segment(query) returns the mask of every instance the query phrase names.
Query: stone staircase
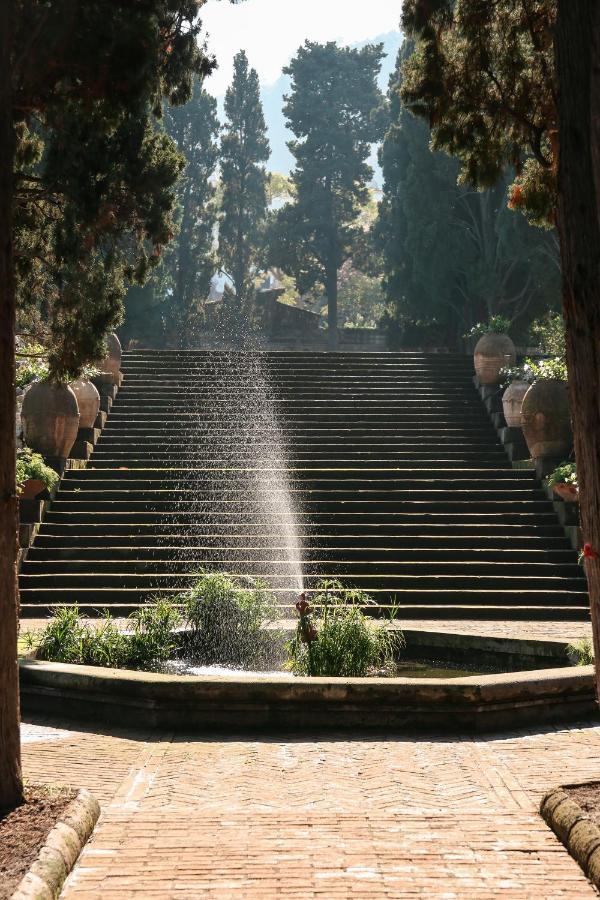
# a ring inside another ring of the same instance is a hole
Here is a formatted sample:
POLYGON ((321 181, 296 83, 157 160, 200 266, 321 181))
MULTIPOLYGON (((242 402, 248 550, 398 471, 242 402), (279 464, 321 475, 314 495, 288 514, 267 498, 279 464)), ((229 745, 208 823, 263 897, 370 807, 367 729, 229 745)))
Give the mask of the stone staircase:
POLYGON ((286 608, 299 592, 289 562, 296 553, 281 522, 264 511, 284 509, 289 500, 296 509, 306 587, 312 588, 322 576, 368 590, 379 607, 398 605, 401 619, 585 620, 588 616, 587 583, 546 496, 530 470, 512 470, 472 382, 472 361, 466 356, 377 353, 271 353, 234 355, 220 352, 133 351, 123 356, 124 383, 87 469, 68 472, 21 570, 22 615, 41 616, 58 604, 76 604, 88 615, 107 609, 125 615, 150 596, 173 595, 187 586, 199 570, 227 570, 263 576, 286 608), (257 506, 257 483, 269 503, 257 506))

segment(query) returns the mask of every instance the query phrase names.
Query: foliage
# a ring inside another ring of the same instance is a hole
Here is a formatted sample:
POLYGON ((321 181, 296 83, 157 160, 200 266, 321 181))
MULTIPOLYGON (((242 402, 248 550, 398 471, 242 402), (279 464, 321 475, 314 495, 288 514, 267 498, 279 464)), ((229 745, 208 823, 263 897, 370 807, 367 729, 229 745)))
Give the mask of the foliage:
POLYGON ((328 319, 334 335, 337 324, 338 271, 353 254, 356 244, 364 235, 360 211, 370 198, 368 186, 374 173, 368 163, 371 144, 381 138, 383 121, 376 112, 382 101, 377 81, 382 59, 382 45, 368 45, 361 49, 341 48, 334 43, 321 44, 306 42, 284 72, 291 77, 291 89, 284 106, 284 112, 295 139, 289 145, 297 163, 291 177, 295 197, 272 216, 268 233, 268 262, 296 278, 299 291, 303 294, 321 284, 326 290, 329 309, 328 319))
POLYGON ((248 59, 243 50, 235 56, 233 81, 226 94, 225 103, 226 120, 221 141, 221 176, 222 198, 219 225, 219 257, 222 268, 232 279, 235 289, 236 305, 241 308, 252 297, 253 277, 261 242, 261 230, 266 218, 268 177, 264 167, 270 155, 267 131, 260 96, 259 78, 256 70, 249 68, 248 59))
POLYGON ((580 666, 594 665, 594 651, 591 639, 587 638, 583 638, 569 644, 567 648, 568 655, 573 665, 580 666))
POLYGON ((566 344, 564 320, 562 314, 550 312, 543 317, 535 320, 531 325, 531 333, 533 340, 538 342, 540 347, 543 352, 561 358, 565 358, 566 354, 566 344))
POLYGON ((338 296, 339 308, 339 325, 346 328, 376 328, 384 316, 386 309, 386 298, 383 292, 380 278, 369 276, 355 267, 349 259, 341 268, 339 274, 339 292, 338 296))
POLYGON ((173 631, 180 623, 179 613, 174 604, 164 600, 154 600, 130 616, 128 630, 120 630, 109 612, 98 624, 93 625, 81 620, 78 607, 62 607, 55 610, 52 619, 38 638, 31 639, 39 659, 63 663, 149 671, 170 658, 176 649, 173 631))
POLYGON ((191 588, 176 599, 183 607, 185 620, 188 630, 186 634, 186 652, 197 662, 208 664, 216 663, 238 667, 259 666, 269 663, 274 656, 278 636, 276 631, 264 628, 277 620, 277 609, 272 596, 261 581, 248 578, 243 579, 226 573, 207 573, 199 576, 191 588))
POLYGON ((345 589, 341 583, 335 580, 320 582, 316 596, 311 599, 312 609, 307 606, 300 616, 310 616, 311 620, 307 631, 303 620, 299 623, 295 638, 288 646, 290 657, 290 668, 296 675, 340 677, 364 677, 374 670, 393 670, 394 654, 402 639, 401 633, 392 633, 365 616, 362 609, 374 602, 364 591, 345 589))
POLYGON ((119 324, 127 281, 143 281, 173 234, 174 185, 184 163, 170 139, 156 127, 164 97, 174 104, 188 99, 193 74, 206 75, 214 66, 199 43, 198 3, 189 0, 150 0, 142 4, 114 0, 107 16, 105 3, 86 3, 85 15, 79 15, 70 0, 17 0, 13 58, 19 62, 14 87, 15 130, 16 134, 14 232, 18 302, 24 319, 40 317, 47 323, 50 341, 49 366, 51 380, 68 381, 78 376, 84 364, 102 358, 104 336, 119 324))
POLYGON ((572 462, 573 463, 565 463, 557 466, 547 478, 546 483, 548 487, 553 487, 558 484, 564 484, 577 486, 578 482, 577 477, 577 470, 576 463, 572 462))
POLYGON ((511 332, 525 335, 530 318, 560 303, 560 269, 555 234, 530 227, 522 216, 510 212, 506 206, 506 193, 511 175, 504 173, 496 186, 480 191, 456 183, 461 165, 443 152, 432 152, 430 125, 411 114, 401 101, 403 64, 411 57, 413 45, 407 40, 400 51, 395 75, 391 79, 387 103, 389 126, 380 155, 384 178, 384 190, 374 231, 375 242, 383 258, 384 286, 391 309, 390 329, 405 329, 405 323, 435 322, 439 336, 433 343, 451 345, 475 323, 500 314, 512 322, 511 332))
POLYGON ((486 334, 494 333, 501 334, 506 334, 510 331, 511 321, 502 315, 491 316, 487 322, 480 322, 475 324, 465 336, 465 338, 471 338, 480 337, 486 334))
POLYGON ((18 350, 15 383, 17 388, 23 388, 35 381, 44 380, 48 375, 48 369, 47 352, 43 346, 37 342, 21 345, 18 350))
POLYGON ((165 107, 165 129, 186 161, 185 169, 177 185, 177 219, 178 233, 165 257, 165 267, 170 288, 166 295, 167 300, 165 313, 168 344, 172 346, 189 347, 201 318, 203 305, 208 298, 212 278, 219 267, 215 250, 215 232, 217 220, 216 189, 213 178, 219 155, 218 137, 220 128, 216 100, 203 89, 200 81, 196 78, 191 101, 180 107, 165 107))
POLYGON ((523 382, 533 384, 534 376, 531 367, 527 362, 521 365, 512 367, 503 367, 500 371, 500 383, 501 387, 505 388, 516 382, 523 382))
POLYGON ((556 0, 505 0, 489 3, 473 0, 406 0, 403 13, 403 30, 416 40, 416 51, 405 64, 402 96, 405 103, 432 126, 432 149, 445 151, 457 157, 461 164, 461 181, 485 189, 497 184, 508 167, 517 167, 517 177, 509 192, 509 207, 524 211, 534 225, 553 226, 556 201, 556 169, 557 155, 553 33, 556 13, 556 0))
POLYGON ((545 380, 554 380, 568 382, 568 372, 566 363, 564 358, 556 357, 534 361, 530 359, 526 359, 524 365, 529 374, 528 380, 532 383, 545 380))
POLYGON ((36 453, 27 446, 17 450, 16 463, 16 482, 17 492, 20 493, 25 482, 31 479, 43 481, 49 491, 59 482, 59 476, 53 469, 46 465, 42 456, 38 453, 36 453))

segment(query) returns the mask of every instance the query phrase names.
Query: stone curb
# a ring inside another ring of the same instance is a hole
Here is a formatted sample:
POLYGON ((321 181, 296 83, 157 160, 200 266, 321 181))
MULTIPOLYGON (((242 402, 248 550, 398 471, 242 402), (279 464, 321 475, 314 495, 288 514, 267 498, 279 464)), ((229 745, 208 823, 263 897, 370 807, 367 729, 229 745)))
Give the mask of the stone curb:
POLYGON ((36 859, 11 896, 11 900, 56 900, 66 878, 73 868, 84 846, 91 836, 100 814, 100 806, 90 792, 82 789, 66 808, 55 826, 50 832, 36 859))
POLYGON ((541 801, 540 812, 543 818, 572 856, 579 864, 586 875, 596 887, 600 889, 600 828, 590 818, 577 803, 570 799, 563 789, 557 788, 547 793, 541 801))

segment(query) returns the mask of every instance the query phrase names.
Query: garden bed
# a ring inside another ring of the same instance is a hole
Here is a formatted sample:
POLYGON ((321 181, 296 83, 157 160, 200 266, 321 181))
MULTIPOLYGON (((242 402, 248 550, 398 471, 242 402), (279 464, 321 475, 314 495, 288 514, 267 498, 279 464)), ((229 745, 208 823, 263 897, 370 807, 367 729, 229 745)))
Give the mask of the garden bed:
POLYGON ((68 805, 75 796, 75 792, 66 788, 53 788, 35 785, 27 787, 25 803, 15 809, 0 812, 0 900, 8 900, 37 857, 50 832, 68 805))

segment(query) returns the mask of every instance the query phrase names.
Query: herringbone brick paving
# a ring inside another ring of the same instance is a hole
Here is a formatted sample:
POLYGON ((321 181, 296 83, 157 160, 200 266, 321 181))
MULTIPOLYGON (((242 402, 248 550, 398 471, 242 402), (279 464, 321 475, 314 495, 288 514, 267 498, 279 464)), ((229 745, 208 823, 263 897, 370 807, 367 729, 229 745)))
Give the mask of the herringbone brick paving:
POLYGON ((38 722, 24 726, 24 759, 27 778, 89 787, 103 803, 102 820, 63 892, 64 900, 146 898, 329 898, 517 898, 594 897, 595 891, 535 811, 541 795, 550 786, 598 777, 600 766, 600 727, 590 723, 569 730, 560 728, 487 737, 463 736, 457 739, 361 738, 202 739, 127 732, 111 736, 38 722))

